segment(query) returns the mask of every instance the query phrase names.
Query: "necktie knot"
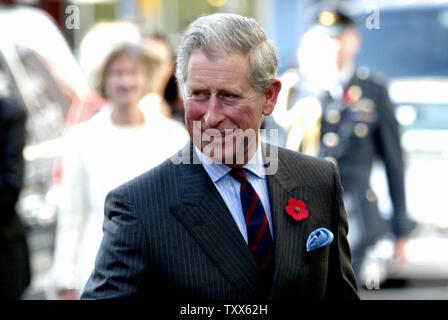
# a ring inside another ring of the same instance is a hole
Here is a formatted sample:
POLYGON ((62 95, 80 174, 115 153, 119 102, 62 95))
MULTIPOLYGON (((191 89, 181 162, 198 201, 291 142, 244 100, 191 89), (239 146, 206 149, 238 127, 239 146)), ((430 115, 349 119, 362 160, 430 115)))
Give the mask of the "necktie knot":
POLYGON ((245 172, 244 172, 242 168, 233 168, 229 173, 231 176, 239 182, 242 183, 246 183, 247 181, 247 176, 245 172))

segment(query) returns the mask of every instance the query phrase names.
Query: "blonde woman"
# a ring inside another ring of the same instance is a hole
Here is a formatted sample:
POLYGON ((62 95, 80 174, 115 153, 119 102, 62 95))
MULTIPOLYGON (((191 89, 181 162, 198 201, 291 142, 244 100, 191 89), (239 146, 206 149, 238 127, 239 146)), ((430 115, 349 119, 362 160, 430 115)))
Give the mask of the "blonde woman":
POLYGON ((88 121, 74 126, 66 134, 66 147, 62 158, 63 178, 61 184, 60 208, 56 233, 54 263, 50 276, 52 291, 57 294, 52 298, 65 299, 75 299, 79 297, 80 291, 93 269, 95 257, 101 241, 104 206, 104 201, 108 191, 155 166, 179 150, 188 141, 188 135, 183 126, 175 121, 153 113, 149 113, 139 106, 140 99, 151 90, 152 78, 158 67, 157 62, 148 56, 140 46, 127 45, 112 52, 106 60, 99 74, 97 90, 106 100, 106 105, 88 121))

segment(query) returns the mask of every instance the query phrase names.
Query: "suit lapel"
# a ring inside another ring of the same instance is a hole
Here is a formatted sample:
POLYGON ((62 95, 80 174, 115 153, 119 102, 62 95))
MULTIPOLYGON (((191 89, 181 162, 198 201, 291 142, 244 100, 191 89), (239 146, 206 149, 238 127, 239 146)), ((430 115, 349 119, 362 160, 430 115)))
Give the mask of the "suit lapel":
POLYGON ((242 296, 246 299, 258 298, 264 287, 260 271, 255 262, 250 251, 225 204, 216 188, 197 158, 192 145, 190 145, 190 163, 200 163, 198 164, 184 164, 176 166, 180 179, 183 200, 181 205, 172 206, 170 210, 178 219, 196 240, 203 250, 230 282, 239 289, 242 296))
POLYGON ((279 166, 276 174, 267 176, 268 187, 271 207, 271 212, 274 232, 275 252, 275 267, 273 283, 269 297, 271 299, 276 296, 279 289, 283 292, 288 292, 287 287, 292 284, 299 274, 301 262, 300 260, 301 252, 306 245, 302 242, 303 225, 304 221, 295 221, 286 213, 285 208, 290 198, 293 198, 307 202, 310 187, 306 185, 299 185, 299 183, 291 180, 286 167, 287 163, 279 152, 279 166))

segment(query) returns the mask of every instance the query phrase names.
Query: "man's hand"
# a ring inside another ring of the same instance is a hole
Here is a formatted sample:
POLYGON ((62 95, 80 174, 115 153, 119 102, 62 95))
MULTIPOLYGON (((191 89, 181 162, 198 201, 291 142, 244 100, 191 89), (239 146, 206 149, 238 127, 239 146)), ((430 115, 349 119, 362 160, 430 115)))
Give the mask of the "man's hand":
POLYGON ((58 291, 57 295, 59 300, 77 300, 78 298, 77 290, 73 289, 64 289, 66 290, 62 290, 58 291))
POLYGON ((407 242, 408 241, 404 238, 398 238, 395 240, 394 253, 394 266, 398 269, 402 269, 407 262, 407 259, 405 250, 407 242))

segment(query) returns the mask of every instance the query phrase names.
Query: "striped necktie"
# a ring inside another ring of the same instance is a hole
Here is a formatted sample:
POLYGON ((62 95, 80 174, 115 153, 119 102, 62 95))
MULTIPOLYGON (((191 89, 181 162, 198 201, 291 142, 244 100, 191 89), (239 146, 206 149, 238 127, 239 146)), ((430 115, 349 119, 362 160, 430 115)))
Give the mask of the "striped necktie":
POLYGON ((273 242, 266 214, 260 199, 254 188, 249 182, 245 172, 239 168, 237 169, 232 169, 229 174, 241 184, 240 193, 242 208, 247 228, 248 238, 248 245, 257 263, 263 274, 264 280, 269 282, 272 281, 273 269, 273 242))

